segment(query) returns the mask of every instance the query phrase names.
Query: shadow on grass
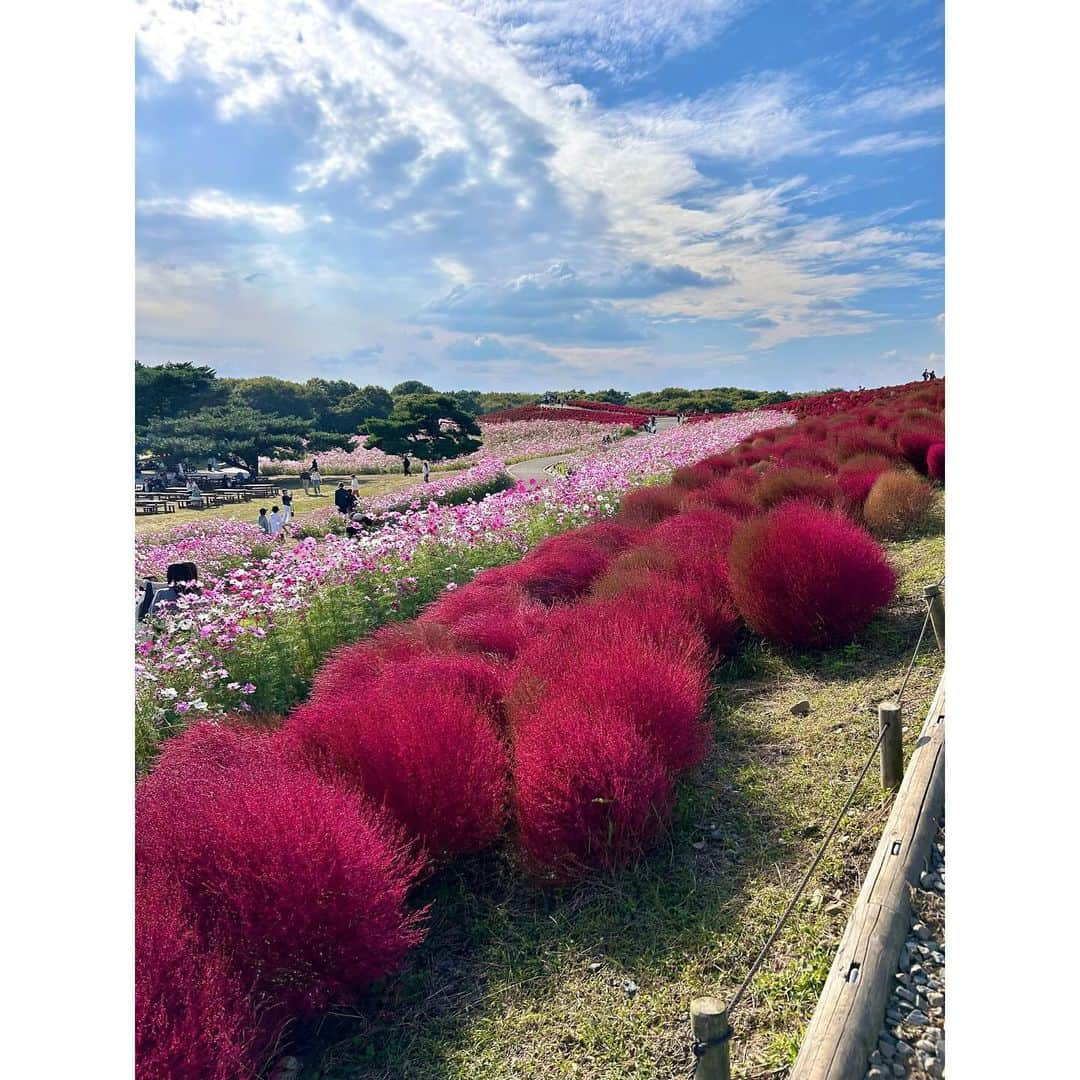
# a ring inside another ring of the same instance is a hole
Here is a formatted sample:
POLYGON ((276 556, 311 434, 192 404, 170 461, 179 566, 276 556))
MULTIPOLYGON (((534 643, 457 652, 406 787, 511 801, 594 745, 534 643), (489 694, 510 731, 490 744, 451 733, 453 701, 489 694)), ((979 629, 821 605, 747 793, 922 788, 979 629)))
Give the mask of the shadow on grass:
POLYGON ((708 759, 680 791, 672 827, 658 847, 632 869, 558 889, 538 889, 522 875, 508 846, 457 862, 419 888, 413 902, 433 905, 428 939, 411 955, 404 971, 352 1011, 343 1010, 293 1034, 297 1052, 308 1064, 305 1078, 445 1077, 468 1051, 476 1018, 501 998, 542 1000, 568 974, 584 974, 592 961, 604 964, 599 978, 623 980, 646 971, 673 974, 688 951, 699 951, 731 929, 746 898, 746 879, 763 857, 787 861, 792 841, 791 822, 762 800, 756 783, 740 781, 746 765, 769 756, 770 749, 753 730, 738 729, 719 705, 716 709, 716 741, 708 759))

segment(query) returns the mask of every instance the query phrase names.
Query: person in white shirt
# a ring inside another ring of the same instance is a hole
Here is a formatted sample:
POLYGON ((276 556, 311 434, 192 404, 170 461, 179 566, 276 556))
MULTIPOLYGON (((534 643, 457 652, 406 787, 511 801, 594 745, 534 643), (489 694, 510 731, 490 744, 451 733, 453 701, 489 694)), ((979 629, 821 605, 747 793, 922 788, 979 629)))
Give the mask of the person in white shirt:
POLYGON ((190 483, 188 504, 189 508, 201 508, 203 504, 203 498, 201 490, 194 480, 190 483))
POLYGON ((428 462, 424 461, 422 464, 422 471, 423 481, 425 484, 429 482, 430 466, 428 462))
POLYGON ((270 526, 265 507, 260 509, 257 523, 260 529, 265 533, 269 534, 270 530, 270 526))
POLYGON ((310 477, 315 496, 321 496, 321 475, 317 469, 312 469, 310 477))
POLYGON ((269 517, 269 533, 271 537, 279 536, 282 532, 284 527, 284 516, 280 513, 278 505, 273 505, 271 513, 269 517))
POLYGON ((350 483, 350 489, 354 496, 358 496, 359 488, 359 484, 356 476, 352 475, 350 483))

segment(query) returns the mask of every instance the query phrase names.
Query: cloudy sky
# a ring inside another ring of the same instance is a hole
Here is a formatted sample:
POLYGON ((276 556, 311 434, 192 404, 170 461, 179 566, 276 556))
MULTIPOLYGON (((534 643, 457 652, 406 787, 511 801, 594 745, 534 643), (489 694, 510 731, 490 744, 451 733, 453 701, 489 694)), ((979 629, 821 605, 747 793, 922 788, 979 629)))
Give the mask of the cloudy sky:
POLYGON ((441 388, 521 389, 738 385, 791 390, 880 384, 916 378, 926 364, 944 371, 943 206, 943 5, 897 0, 144 0, 138 4, 137 103, 137 358, 146 363, 188 360, 212 365, 222 375, 324 376, 389 385, 414 376, 441 388))

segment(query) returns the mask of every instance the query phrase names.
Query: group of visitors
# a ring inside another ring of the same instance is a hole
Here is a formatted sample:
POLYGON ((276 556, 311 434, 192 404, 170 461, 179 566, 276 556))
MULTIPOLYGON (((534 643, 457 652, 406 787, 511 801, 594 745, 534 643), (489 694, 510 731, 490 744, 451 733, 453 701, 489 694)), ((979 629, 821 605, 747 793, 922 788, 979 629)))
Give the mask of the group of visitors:
POLYGON ((300 472, 300 480, 304 490, 305 495, 312 494, 317 497, 321 497, 321 476, 317 459, 313 459, 310 469, 305 469, 300 472))
POLYGON ((283 535, 284 529, 293 516, 292 502, 294 497, 286 491, 282 497, 282 506, 273 505, 269 515, 265 507, 260 509, 257 523, 260 529, 272 538, 283 535))
POLYGON ((936 372, 928 369, 924 369, 922 376, 922 381, 936 381, 936 372))
MULTIPOLYGON (((406 453, 402 458, 403 475, 407 477, 411 475, 412 463, 409 456, 406 453)), ((428 483, 430 474, 430 464, 426 461, 422 461, 422 475, 424 483, 428 483)))

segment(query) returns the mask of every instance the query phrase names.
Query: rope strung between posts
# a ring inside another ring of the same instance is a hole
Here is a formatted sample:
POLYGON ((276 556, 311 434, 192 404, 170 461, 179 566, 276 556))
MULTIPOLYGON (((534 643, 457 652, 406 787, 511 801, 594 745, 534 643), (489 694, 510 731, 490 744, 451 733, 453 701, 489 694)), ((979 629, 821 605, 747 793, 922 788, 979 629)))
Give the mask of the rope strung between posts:
POLYGON ((913 654, 899 691, 895 699, 897 705, 901 705, 903 696, 905 690, 930 620, 931 611, 929 603, 927 601, 927 607, 921 630, 918 637, 913 654))
MULTIPOLYGON (((896 719, 887 721, 882 725, 851 790, 774 929, 758 954, 734 995, 726 1011, 728 1021, 739 1004, 753 979, 787 922, 839 828, 867 774, 892 724, 901 722, 898 709, 896 719)), ((690 1074, 692 1080, 697 1070, 696 1060, 705 1055, 710 1047, 728 1042, 732 1038, 733 1030, 729 1022, 724 1032, 706 1041, 695 1041, 692 1046, 696 1062, 690 1074)), ((896 701, 899 706, 931 618, 930 600, 926 600, 927 611, 915 647, 896 701)), ((935 587, 941 589, 945 580, 944 575, 935 587)))
MULTIPOLYGON (((895 700, 900 706, 910 676, 931 618, 931 601, 926 598, 926 614, 909 664, 899 691, 895 700)), ((943 576, 934 588, 939 589, 944 585, 945 577, 943 576)))
POLYGON ((730 1017, 787 921, 790 915, 801 896, 852 803, 872 763, 891 722, 882 727, 852 789, 808 869, 772 933, 759 953, 728 1007, 727 1014, 730 1017))

